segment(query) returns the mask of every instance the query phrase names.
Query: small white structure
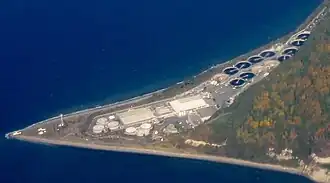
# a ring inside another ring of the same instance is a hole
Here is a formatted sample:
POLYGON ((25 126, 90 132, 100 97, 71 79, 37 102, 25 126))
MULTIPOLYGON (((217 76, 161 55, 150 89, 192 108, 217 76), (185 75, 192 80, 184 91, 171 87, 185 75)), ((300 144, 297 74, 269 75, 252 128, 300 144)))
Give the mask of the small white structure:
POLYGON ((102 133, 102 131, 103 133, 105 129, 104 125, 96 125, 94 126, 93 127, 93 133, 98 134, 102 133))
POLYGON ((114 115, 110 115, 108 118, 110 119, 108 120, 114 120, 115 118, 115 116, 114 115))
POLYGON ((15 133, 14 131, 12 135, 14 136, 22 134, 22 132, 20 131, 15 131, 15 133))
POLYGON ((37 129, 38 135, 42 135, 42 134, 46 133, 46 129, 44 128, 39 128, 37 129))
POLYGON ((217 85, 219 83, 217 81, 213 80, 209 83, 212 85, 217 85))
POLYGON ((98 125, 106 125, 108 123, 108 119, 104 117, 102 117, 98 119, 97 118, 96 123, 98 125))
POLYGON ((129 127, 125 129, 125 134, 130 135, 136 135, 137 129, 134 127, 129 127))
POLYGON ((108 129, 111 130, 115 130, 119 128, 119 122, 117 121, 110 121, 107 125, 108 129))

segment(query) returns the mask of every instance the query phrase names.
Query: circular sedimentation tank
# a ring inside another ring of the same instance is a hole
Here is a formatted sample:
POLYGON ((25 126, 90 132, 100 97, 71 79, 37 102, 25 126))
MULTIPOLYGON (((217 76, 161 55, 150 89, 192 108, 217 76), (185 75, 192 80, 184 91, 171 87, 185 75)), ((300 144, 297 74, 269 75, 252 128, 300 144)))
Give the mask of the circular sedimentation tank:
POLYGON ((97 125, 93 126, 93 133, 94 133, 98 134, 103 132, 105 128, 104 125, 97 125))
POLYGON ((291 45, 296 46, 298 47, 303 45, 305 41, 301 39, 296 39, 292 41, 291 44, 291 45))
POLYGON ((107 125, 107 127, 111 130, 115 130, 119 128, 119 122, 117 121, 110 121, 107 125))
POLYGON ((295 53, 299 50, 295 47, 290 47, 292 48, 286 48, 282 53, 282 55, 292 55, 297 54, 295 53))
POLYGON ((297 35, 297 39, 301 39, 306 40, 309 38, 310 34, 309 32, 304 32, 302 33, 301 33, 297 35))
POLYGON ((96 124, 102 125, 106 125, 108 123, 108 119, 104 117, 100 117, 102 118, 98 118, 96 121, 96 124))
POLYGON ((240 78, 247 80, 251 79, 255 77, 255 74, 250 72, 248 72, 240 74, 240 78))
POLYGON ((242 79, 234 79, 230 81, 230 83, 232 86, 239 87, 243 86, 245 83, 246 82, 242 79))
POLYGON ((238 73, 239 70, 237 68, 233 67, 227 67, 229 68, 225 68, 223 71, 223 73, 227 74, 228 75, 233 75, 237 73, 238 73))
POLYGON ((136 135, 137 129, 134 127, 129 127, 125 129, 125 133, 128 135, 136 135))
POLYGON ((258 56, 253 56, 248 58, 248 62, 252 63, 253 64, 259 63, 260 62, 264 60, 262 57, 258 56))
POLYGON ((238 62, 235 66, 236 68, 241 69, 245 69, 250 67, 251 65, 251 63, 244 61, 240 61, 242 62, 238 62))
POLYGON ((278 57, 277 60, 281 62, 282 62, 291 58, 291 56, 289 55, 282 55, 278 57))
POLYGON ((276 55, 276 52, 271 50, 266 50, 262 51, 259 55, 262 57, 267 58, 272 57, 276 55))

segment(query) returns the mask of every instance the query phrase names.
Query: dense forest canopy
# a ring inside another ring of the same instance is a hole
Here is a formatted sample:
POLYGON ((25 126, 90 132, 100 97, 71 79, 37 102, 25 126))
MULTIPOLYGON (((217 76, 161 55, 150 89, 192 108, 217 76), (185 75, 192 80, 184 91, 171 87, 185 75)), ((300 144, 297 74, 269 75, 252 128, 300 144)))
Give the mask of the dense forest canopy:
POLYGON ((272 147, 279 151, 285 148, 289 148, 293 149, 295 154, 301 157, 306 157, 312 152, 318 151, 322 148, 326 147, 327 140, 330 135, 330 17, 326 16, 324 20, 318 26, 305 44, 291 60, 287 60, 274 70, 269 76, 259 83, 252 86, 245 92, 239 96, 234 104, 229 108, 221 112, 231 112, 232 114, 216 119, 208 128, 209 130, 205 130, 205 126, 198 129, 192 134, 196 139, 218 142, 228 137, 231 145, 228 146, 228 152, 232 148, 243 150, 235 156, 243 156, 249 152, 250 147, 257 148, 261 150, 272 147), (205 135, 206 131, 210 135, 205 135))

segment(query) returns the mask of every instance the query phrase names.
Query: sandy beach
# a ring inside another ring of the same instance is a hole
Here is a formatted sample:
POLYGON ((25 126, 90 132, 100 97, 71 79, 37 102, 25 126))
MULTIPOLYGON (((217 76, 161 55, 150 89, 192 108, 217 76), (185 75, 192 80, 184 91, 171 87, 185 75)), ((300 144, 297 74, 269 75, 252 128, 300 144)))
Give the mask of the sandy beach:
POLYGON ((111 146, 100 144, 93 143, 75 142, 64 141, 33 137, 29 136, 22 136, 24 135, 15 137, 16 140, 26 141, 34 143, 39 143, 52 145, 56 145, 74 147, 91 149, 98 150, 102 150, 122 152, 133 153, 162 156, 171 157, 183 158, 200 160, 216 162, 236 165, 249 167, 269 170, 274 171, 278 171, 308 177, 306 178, 311 179, 311 178, 302 174, 300 170, 294 168, 286 167, 278 165, 266 164, 252 162, 243 160, 224 157, 199 154, 178 153, 174 152, 167 152, 158 150, 126 147, 115 146, 111 146))

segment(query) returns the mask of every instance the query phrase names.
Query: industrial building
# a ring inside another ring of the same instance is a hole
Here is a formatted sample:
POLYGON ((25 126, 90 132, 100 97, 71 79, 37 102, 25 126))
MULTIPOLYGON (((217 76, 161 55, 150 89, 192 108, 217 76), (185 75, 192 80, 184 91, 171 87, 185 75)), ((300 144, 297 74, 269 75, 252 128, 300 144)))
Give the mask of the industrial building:
POLYGON ((147 120, 151 120, 151 119, 155 118, 155 117, 152 111, 148 108, 139 108, 137 109, 131 109, 126 112, 120 113, 117 114, 117 115, 123 124, 124 126, 128 126, 143 122, 147 120))
POLYGON ((217 111, 215 107, 211 106, 210 107, 202 108, 197 110, 197 113, 200 115, 201 119, 203 122, 207 120, 217 111))
POLYGON ((189 111, 190 110, 204 107, 208 107, 208 105, 203 98, 199 95, 194 95, 196 96, 192 96, 175 100, 170 102, 170 104, 174 111, 178 113, 185 111, 189 111))

